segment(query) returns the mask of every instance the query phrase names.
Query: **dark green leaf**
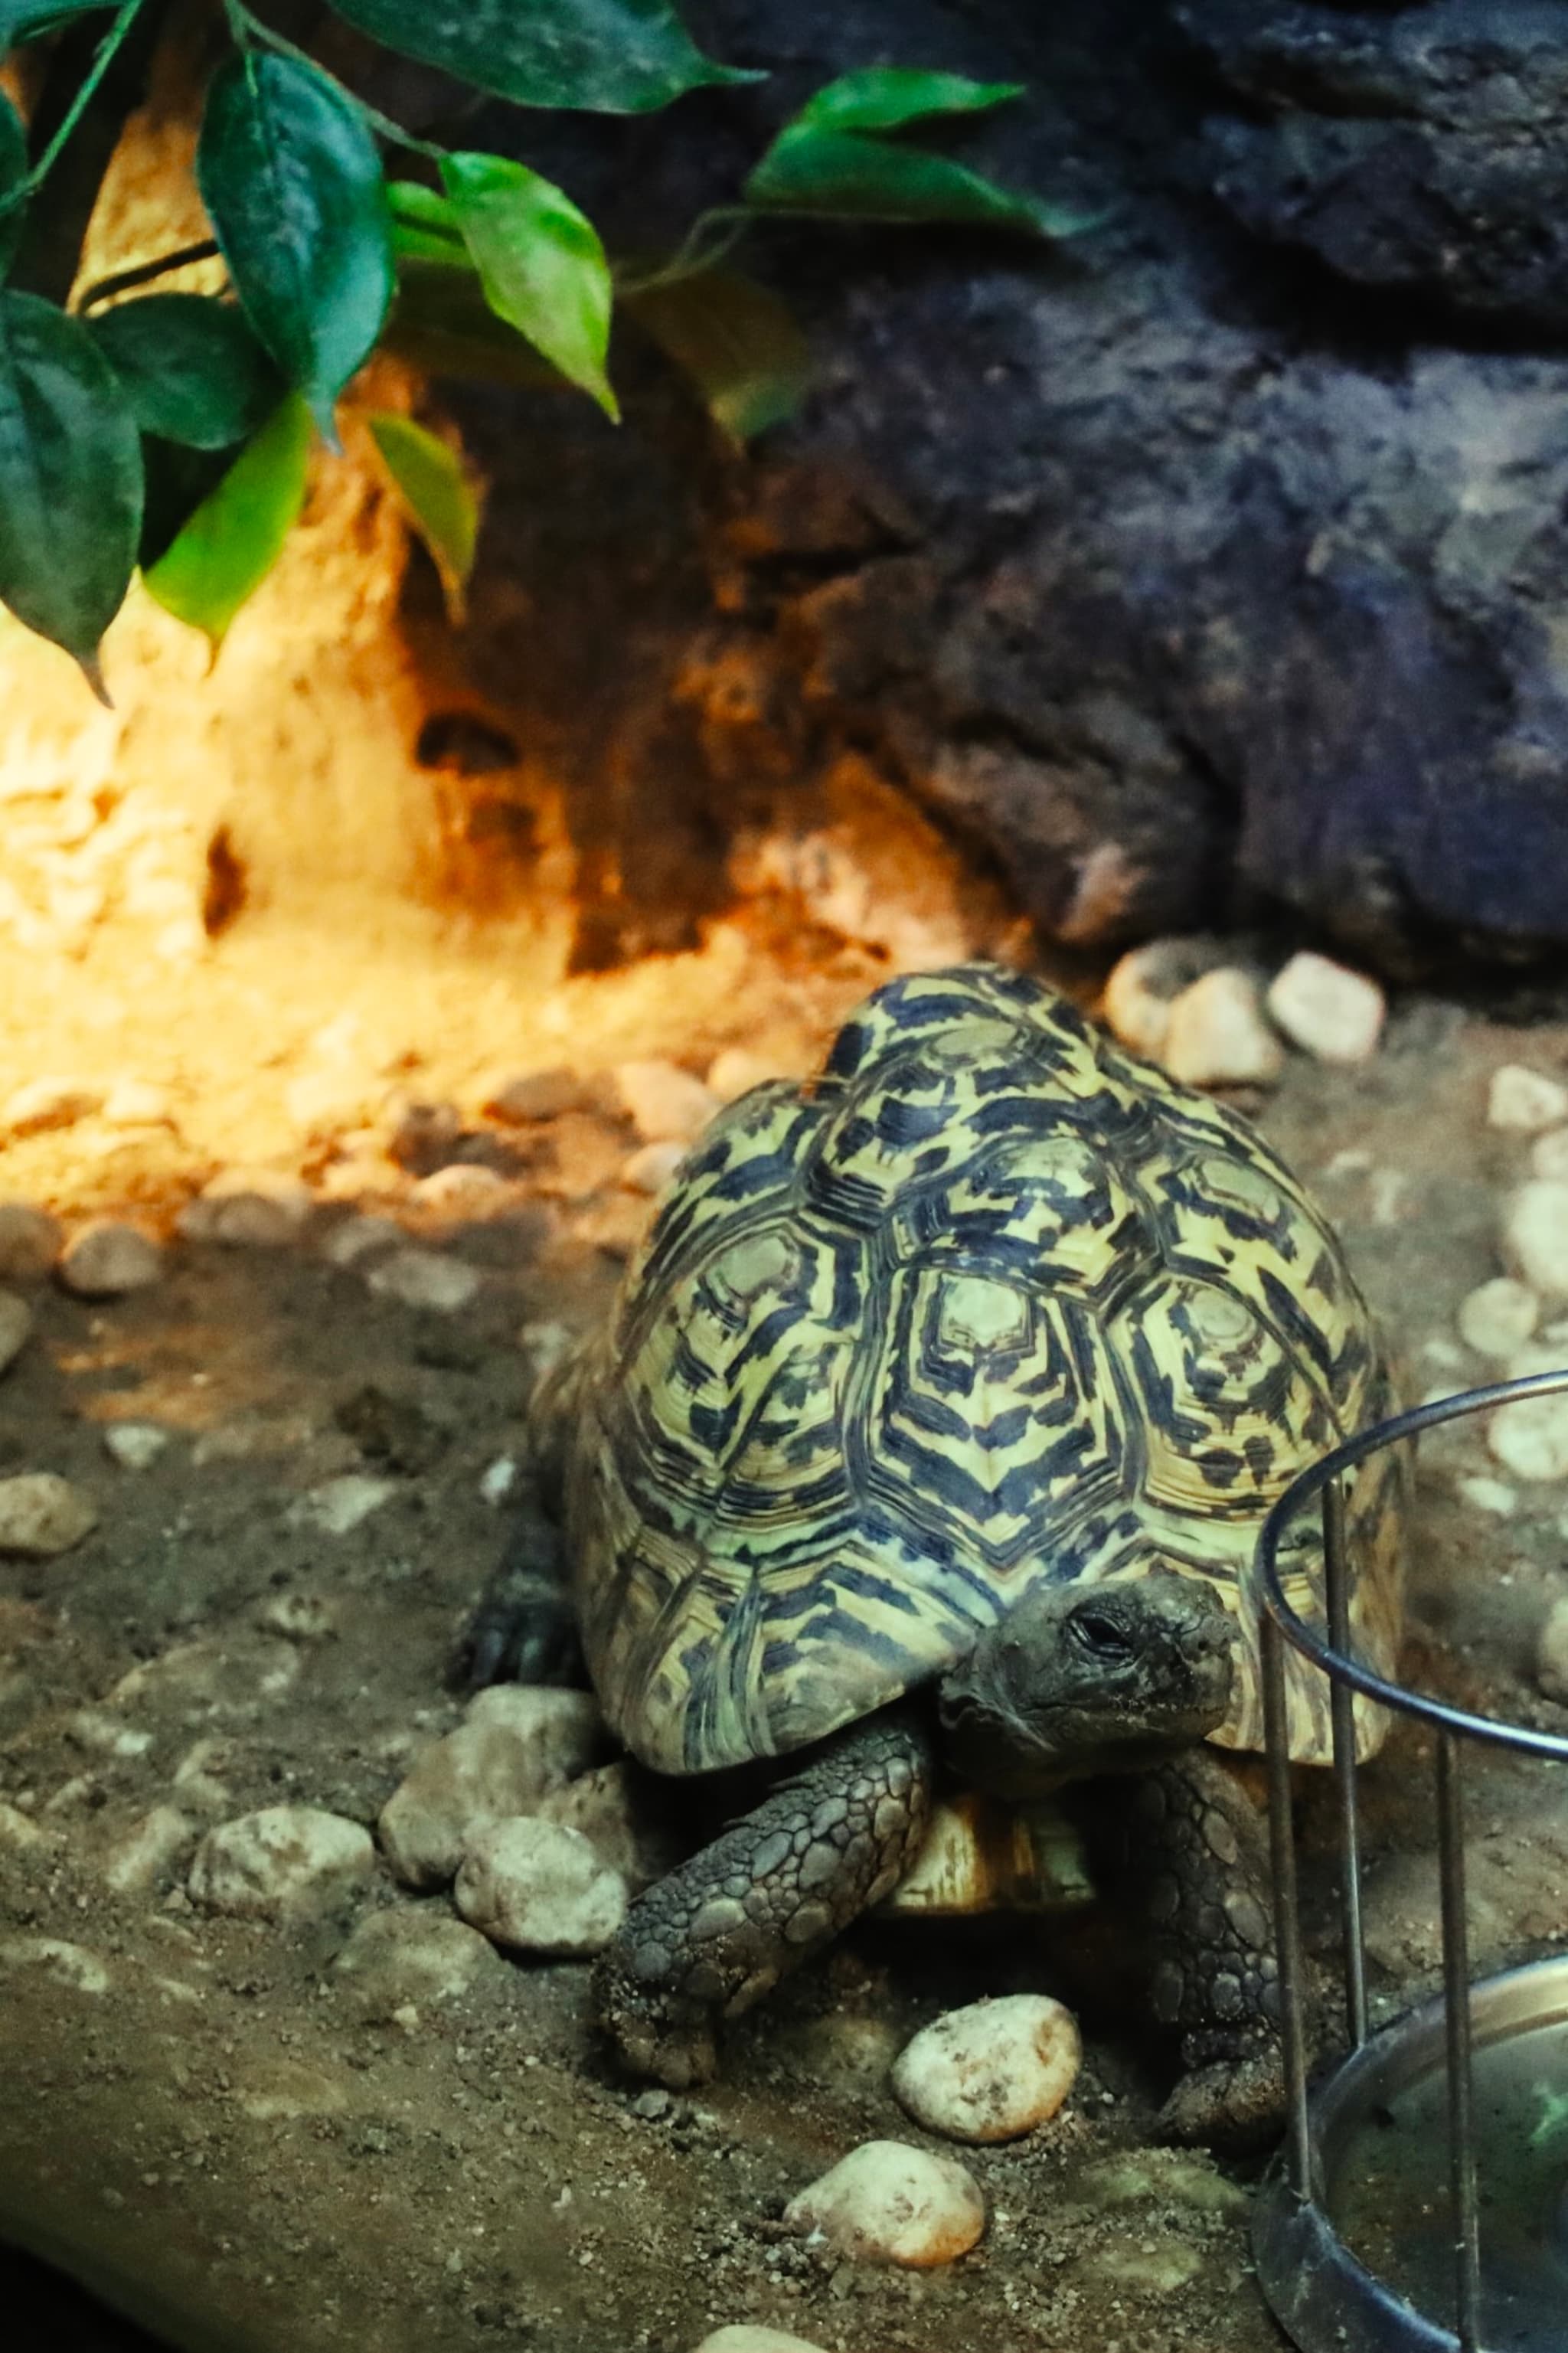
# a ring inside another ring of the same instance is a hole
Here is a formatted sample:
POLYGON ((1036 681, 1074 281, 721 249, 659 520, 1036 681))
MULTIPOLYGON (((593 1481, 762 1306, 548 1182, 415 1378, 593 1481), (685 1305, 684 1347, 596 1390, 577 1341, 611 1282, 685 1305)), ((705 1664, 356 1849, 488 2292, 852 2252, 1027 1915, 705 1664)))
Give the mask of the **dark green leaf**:
POLYGON ((693 384, 716 423, 738 444, 794 414, 803 399, 810 379, 810 346, 792 312, 773 293, 735 270, 714 269, 623 296, 624 305, 693 384))
POLYGON ((358 107, 322 73, 292 58, 252 50, 221 67, 208 94, 196 158, 200 190, 239 299, 257 333, 288 379, 303 392, 328 441, 336 447, 332 403, 376 341, 393 290, 389 224, 378 152, 358 107))
POLYGON ((885 222, 970 224, 1019 229, 1052 238, 1069 236, 1095 224, 1104 214, 1074 211, 1021 192, 1010 191, 944 156, 858 134, 802 127, 786 130, 764 156, 745 185, 746 203, 761 211, 807 214, 885 222))
POLYGON ((497 317, 486 302, 479 279, 464 248, 460 268, 446 262, 410 261, 400 269, 398 293, 383 336, 383 347, 431 374, 564 392, 565 381, 516 331, 497 317))
MULTIPOLYGON (((0 203, 19 190, 27 176, 28 165, 26 133, 14 107, 0 94, 0 203)), ((0 278, 8 267, 22 231, 26 215, 25 202, 19 199, 7 211, 0 212, 0 278)))
POLYGON ((653 111, 698 86, 755 80, 763 76, 719 65, 697 49, 667 0, 331 0, 335 13, 392 50, 443 69, 472 85, 523 105, 626 114, 653 111))
POLYGON ((592 225, 558 187, 520 164, 481 153, 452 153, 443 159, 441 171, 452 211, 479 276, 489 308, 515 328, 568 379, 593 396, 613 419, 619 413, 605 371, 613 290, 603 247, 592 225))
POLYGON ((136 559, 144 573, 153 567, 221 479, 232 459, 224 451, 199 450, 150 435, 143 435, 142 443, 145 477, 145 502, 136 559))
POLYGON ((234 618, 272 567, 304 503, 311 430, 310 412, 302 396, 290 393, 184 525, 161 559, 143 576, 148 590, 166 610, 205 634, 216 655, 234 618))
POLYGON ((73 654, 101 697, 99 644, 123 599, 135 558, 143 498, 142 463, 137 428, 112 372, 85 325, 40 298, 8 290, 0 292, 0 598, 25 625, 73 654))
POLYGON ((786 128, 785 135, 798 127, 850 132, 882 132, 931 117, 981 112, 1026 94, 1025 84, 983 83, 960 75, 901 67, 872 67, 841 76, 817 91, 786 128))
POLYGON ((205 451, 231 447, 255 431, 277 403, 282 389, 274 368, 239 311, 213 298, 180 292, 130 300, 89 320, 88 327, 116 372, 141 430, 205 451))
POLYGON ((465 587, 472 569, 479 520, 479 502, 458 453, 439 438, 403 415, 378 411, 368 417, 371 433, 412 522, 429 550, 440 575, 452 619, 461 619, 465 587))
POLYGON ((115 0, 0 0, 0 56, 16 46, 76 17, 95 13, 106 13, 115 0))

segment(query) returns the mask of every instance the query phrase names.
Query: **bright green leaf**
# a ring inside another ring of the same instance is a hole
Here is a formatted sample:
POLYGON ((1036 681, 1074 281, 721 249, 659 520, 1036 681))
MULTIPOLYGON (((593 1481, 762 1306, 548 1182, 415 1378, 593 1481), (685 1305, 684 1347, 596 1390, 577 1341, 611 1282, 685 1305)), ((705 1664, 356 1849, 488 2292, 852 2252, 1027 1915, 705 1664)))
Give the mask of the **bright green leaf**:
POLYGON ((359 108, 325 76, 303 61, 251 49, 221 67, 209 90, 197 153, 197 178, 213 228, 247 317, 287 378, 303 393, 328 442, 336 447, 332 403, 376 341, 394 288, 388 217, 378 152, 359 108))
POLYGON ((1051 237, 1067 237, 1092 225, 1104 214, 1076 213, 1024 193, 1011 191, 945 156, 859 134, 798 127, 783 132, 744 185, 745 202, 759 211, 805 214, 892 223, 945 223, 1013 228, 1051 237))
POLYGON ((535 389, 567 390, 565 381, 515 330, 496 316, 485 301, 478 276, 463 248, 461 268, 447 261, 410 260, 400 269, 398 292, 382 338, 382 347, 431 375, 507 384, 535 389))
POLYGON ((481 153, 453 153, 444 157, 440 170, 452 209, 493 311, 514 327, 569 380, 591 395, 613 419, 619 414, 605 370, 614 288, 602 246, 591 223, 555 185, 518 163, 481 153))
POLYGON ((759 80, 759 74, 723 67, 697 49, 668 0, 331 0, 335 13, 389 48, 452 73, 461 80, 522 105, 621 113, 653 111, 696 86, 759 80))
POLYGON ((444 441, 406 417, 392 412, 376 412, 368 417, 370 431, 411 520, 427 547, 437 568, 453 620, 461 619, 464 591, 473 565, 479 520, 479 501, 458 454, 444 441))
POLYGON ((99 660, 100 641, 123 600, 135 559, 143 498, 142 461, 136 425, 113 373, 84 324, 39 297, 0 290, 0 600, 27 627, 73 654, 100 697, 104 694, 99 660))
POLYGON ((115 0, 0 0, 0 56, 26 41, 80 16, 107 12, 115 0))
POLYGON ((28 165, 26 133, 14 107, 0 94, 0 206, 8 196, 18 195, 8 211, 0 211, 0 278, 8 267, 21 234, 26 216, 25 201, 17 195, 27 176, 28 165))
POLYGON ((749 278, 728 269, 713 269, 622 296, 624 306, 692 383, 713 418, 733 441, 741 443, 795 413, 808 387, 811 369, 810 345, 794 315, 775 295, 749 278))
POLYGON ((250 436, 275 406, 282 389, 275 370, 240 311, 216 299, 181 292, 128 300, 88 321, 89 331, 110 362, 142 430, 202 450, 224 449, 250 436))
POLYGON ((445 262, 468 270, 473 268, 450 204, 444 196, 416 183, 389 182, 387 191, 391 217, 391 239, 394 259, 399 266, 407 261, 445 262))
POLYGON ((311 433, 310 413, 302 396, 289 393, 143 578, 150 594, 172 614, 205 633, 216 655, 234 618, 272 568, 304 503, 311 433))
POLYGON ((956 74, 891 66, 868 68, 841 76, 816 92, 786 128, 786 133, 799 127, 847 132, 883 132, 934 116, 968 114, 985 111, 1026 94, 1026 85, 1014 83, 982 83, 956 74))

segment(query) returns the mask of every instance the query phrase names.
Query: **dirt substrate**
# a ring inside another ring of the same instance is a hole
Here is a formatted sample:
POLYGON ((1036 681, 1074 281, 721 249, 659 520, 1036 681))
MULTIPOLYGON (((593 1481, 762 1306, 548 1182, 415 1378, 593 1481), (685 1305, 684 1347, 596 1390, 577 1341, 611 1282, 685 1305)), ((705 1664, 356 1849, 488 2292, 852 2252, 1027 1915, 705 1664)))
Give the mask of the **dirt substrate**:
MULTIPOLYGON (((684 2353, 719 2324, 754 2319, 848 2353, 1258 2353, 1280 2342, 1249 2276, 1247 2171, 1150 2147, 1162 2083, 1119 2019, 1087 2007, 1088 2062, 1067 2111, 1019 2144, 963 2153, 991 2210, 980 2249, 949 2270, 923 2274, 858 2267, 784 2232, 788 2197, 863 2139, 924 2140, 884 2089, 886 2056, 918 2025, 969 1997, 1046 1982, 1084 2000, 1071 1961, 1021 1923, 942 1933, 868 1927, 732 2035, 723 2080, 695 2096, 635 2104, 588 2035, 583 1967, 508 1965, 462 1996, 380 2018, 331 1966, 356 1912, 415 1902, 383 1873, 344 1910, 294 1929, 203 1915, 183 1892, 192 1845, 206 1825, 285 1800, 373 1823, 419 1743, 458 1720, 442 1669, 502 1525, 480 1482, 520 1442, 531 1351, 601 1313, 638 1208, 608 1179, 562 1172, 587 1143, 494 1138, 504 1184, 481 1216, 442 1211, 376 1153, 373 1118, 353 1146, 359 1171, 285 1248, 174 1241, 164 1279, 128 1298, 93 1304, 45 1282, 29 1293, 37 1328, 0 1390, 0 1469, 59 1472, 97 1504, 97 1531, 54 1562, 0 1566, 0 1799, 16 1811, 0 1864, 0 2233, 60 2261, 179 2347, 448 2353, 513 2340, 549 2353, 684 2353), (479 1278, 471 1302, 445 1314, 406 1305, 322 1253, 336 1220, 388 1208, 479 1278), (330 1534, 312 1497, 361 1475, 391 1491, 356 1526, 330 1534), (129 1419, 173 1433, 150 1468, 123 1470, 104 1451, 105 1425, 129 1419)), ((1503 1060, 1568 1069, 1568 1018, 1516 1029, 1430 998, 1399 1005, 1383 1054, 1363 1071, 1326 1071, 1297 1058, 1259 1113, 1268 1134, 1317 1187, 1426 1390, 1484 1377, 1454 1333, 1458 1301, 1498 1268, 1499 1221, 1529 1146, 1485 1124, 1489 1073, 1503 1060)), ((1533 1636, 1564 1577, 1564 1486, 1508 1478, 1474 1430, 1428 1450, 1415 1555, 1413 1662, 1434 1686, 1565 1730, 1532 1680, 1533 1636)), ((1481 1957, 1542 1949, 1568 1930, 1568 1795, 1522 1768, 1486 1767, 1471 1793, 1471 1877, 1481 1957)), ((1369 1937, 1380 2001, 1430 1978, 1436 1952, 1430 1788, 1420 1739, 1402 1735, 1370 1773, 1369 1937)), ((164 1224, 215 1158, 166 1130, 83 1155, 90 1132, 27 1137, 0 1157, 0 1193, 74 1211, 129 1198, 164 1224)), ((868 976, 850 967, 788 1005, 792 1038, 823 1033, 868 976)), ((1322 1791, 1308 1800, 1310 1911, 1321 1944, 1322 1791)), ((318 1141, 295 1157, 320 1179, 336 1164, 318 1141)), ((686 1039, 695 1067, 736 1029, 686 1039)), ((510 1039, 516 1067, 557 1058, 510 1039)))

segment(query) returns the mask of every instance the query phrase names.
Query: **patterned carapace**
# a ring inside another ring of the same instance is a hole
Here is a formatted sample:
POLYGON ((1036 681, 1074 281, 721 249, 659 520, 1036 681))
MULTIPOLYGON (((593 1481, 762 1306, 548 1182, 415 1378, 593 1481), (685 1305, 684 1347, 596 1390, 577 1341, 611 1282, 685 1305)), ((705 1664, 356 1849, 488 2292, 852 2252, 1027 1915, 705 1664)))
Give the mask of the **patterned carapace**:
MULTIPOLYGON (((1219 1744, 1260 1745, 1261 1685, 1246 1580, 1262 1517, 1295 1473, 1392 1405, 1373 1325, 1335 1238, 1289 1173, 1242 1119, 1112 1047, 1059 995, 995 966, 973 965, 893 981, 846 1024, 818 1082, 759 1087, 721 1113, 685 1161, 623 1286, 612 1324, 564 1366, 544 1408, 563 1447, 567 1530, 586 1657, 612 1725, 634 1753, 664 1772, 696 1772, 798 1748, 881 1706, 953 1663, 1037 1581, 1128 1579, 1163 1566, 1212 1583, 1237 1619, 1237 1695, 1219 1744)), ((1355 1641, 1369 1663, 1391 1671, 1399 1627, 1403 1463, 1384 1455, 1363 1472, 1349 1502, 1355 1641)), ((1316 1762, 1331 1755, 1327 1685, 1290 1653, 1292 1753, 1316 1762)), ((1287 1591, 1304 1616, 1321 1618, 1321 1544, 1305 1525, 1288 1560, 1287 1591)), ((1363 1753, 1380 1728, 1370 1710, 1359 1726, 1363 1753)))

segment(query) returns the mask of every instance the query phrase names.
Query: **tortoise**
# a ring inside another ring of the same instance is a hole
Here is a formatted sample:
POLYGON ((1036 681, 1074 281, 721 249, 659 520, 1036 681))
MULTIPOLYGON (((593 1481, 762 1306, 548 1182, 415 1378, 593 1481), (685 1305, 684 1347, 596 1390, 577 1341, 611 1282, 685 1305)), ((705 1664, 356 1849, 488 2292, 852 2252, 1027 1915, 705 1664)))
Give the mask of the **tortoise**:
MULTIPOLYGON (((1261 1665, 1244 1585, 1262 1516, 1298 1471, 1393 1406, 1389 1367, 1339 1242, 1293 1176, 1244 1119, 1116 1048, 1063 996, 1013 970, 978 964, 892 979, 847 1020, 814 1082, 763 1084, 721 1113, 679 1167, 605 1328, 576 1347, 540 1396, 533 1429, 543 1502, 470 1629, 471 1679, 544 1679, 574 1630, 609 1726, 638 1760, 663 1776, 703 1776, 764 1758, 794 1763, 758 1806, 639 1897, 596 1968, 595 2010, 626 2068, 680 2088, 712 2072, 717 2031, 892 1891, 913 1863, 943 1783, 1019 1804, 1085 1780, 1099 1788, 1114 1873, 1141 1910, 1152 2018, 1179 2037, 1184 2068, 1163 2114, 1173 2137, 1238 2141, 1267 2126, 1283 2098, 1265 1833, 1239 1761, 1261 1744, 1261 1665)), ((1361 1472, 1347 1502, 1353 1636, 1369 1663, 1391 1670, 1401 1628, 1401 1463, 1384 1456, 1361 1472)), ((1332 1754, 1327 1685, 1291 1652, 1288 1696, 1292 1757, 1321 1765, 1332 1754)), ((1321 1546, 1304 1524, 1287 1548, 1287 1591, 1321 1622, 1321 1546)), ((1359 1752, 1377 1746, 1380 1717, 1361 1710, 1359 1752)))

